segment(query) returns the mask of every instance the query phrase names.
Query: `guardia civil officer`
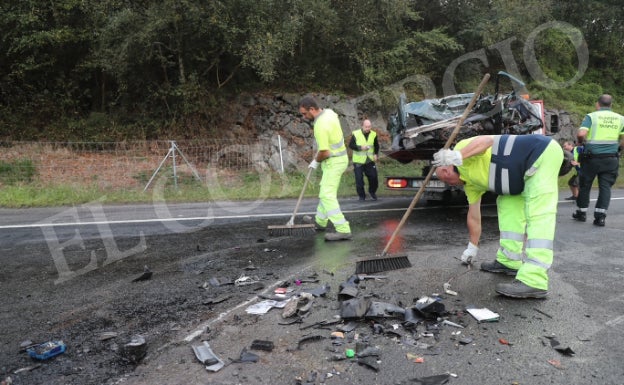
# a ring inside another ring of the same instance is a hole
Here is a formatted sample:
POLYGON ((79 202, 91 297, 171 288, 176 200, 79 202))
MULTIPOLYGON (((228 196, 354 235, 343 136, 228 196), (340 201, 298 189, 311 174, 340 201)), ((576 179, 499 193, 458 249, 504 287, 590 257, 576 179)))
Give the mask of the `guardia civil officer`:
POLYGON ((594 219, 593 224, 597 226, 605 226, 605 221, 611 198, 611 188, 617 179, 619 166, 619 154, 618 149, 624 142, 624 117, 612 111, 612 95, 602 94, 596 104, 596 111, 586 115, 577 132, 577 143, 580 145, 584 144, 584 152, 580 155, 579 192, 577 200, 577 209, 573 216, 575 220, 585 223, 589 204, 591 187, 595 178, 597 177, 599 190, 597 201, 594 210, 594 219))

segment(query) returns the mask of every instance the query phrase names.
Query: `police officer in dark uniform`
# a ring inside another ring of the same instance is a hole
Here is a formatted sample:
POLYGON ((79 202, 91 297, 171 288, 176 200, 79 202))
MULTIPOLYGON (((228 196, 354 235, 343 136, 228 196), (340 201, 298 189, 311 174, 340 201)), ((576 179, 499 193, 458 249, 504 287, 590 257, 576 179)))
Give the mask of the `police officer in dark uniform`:
POLYGON ((579 190, 577 201, 577 209, 573 216, 575 220, 585 222, 590 198, 590 192, 594 179, 598 178, 599 193, 595 207, 593 224, 597 226, 605 226, 605 220, 611 197, 611 188, 617 179, 619 166, 619 146, 624 143, 624 116, 611 111, 612 95, 602 94, 596 104, 596 111, 586 115, 577 133, 578 145, 584 144, 584 150, 580 157, 579 190))

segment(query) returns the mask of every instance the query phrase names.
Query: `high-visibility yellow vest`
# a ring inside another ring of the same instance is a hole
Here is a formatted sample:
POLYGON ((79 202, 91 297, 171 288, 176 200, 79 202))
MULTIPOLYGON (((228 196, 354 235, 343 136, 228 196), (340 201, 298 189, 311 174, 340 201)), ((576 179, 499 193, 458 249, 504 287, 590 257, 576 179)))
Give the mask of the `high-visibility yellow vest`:
POLYGON ((619 140, 624 124, 624 117, 608 109, 602 109, 588 114, 591 119, 591 125, 585 141, 585 150, 595 154, 606 154, 611 153, 615 154, 618 150, 619 140))
POLYGON ((352 162, 362 164, 366 163, 367 157, 374 161, 374 143, 376 136, 376 132, 372 130, 369 132, 368 139, 365 138, 363 131, 360 129, 353 132, 353 137, 354 135, 356 145, 359 147, 368 145, 369 146, 368 150, 361 150, 353 151, 352 162))

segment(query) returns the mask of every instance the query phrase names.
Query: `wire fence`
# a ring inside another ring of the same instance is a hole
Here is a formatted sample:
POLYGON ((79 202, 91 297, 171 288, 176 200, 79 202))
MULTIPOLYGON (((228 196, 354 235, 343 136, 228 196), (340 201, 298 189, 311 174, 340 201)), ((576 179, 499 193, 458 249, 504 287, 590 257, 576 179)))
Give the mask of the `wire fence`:
POLYGON ((245 139, 230 140, 214 139, 167 141, 88 142, 0 142, 0 187, 21 183, 32 183, 44 187, 50 185, 94 185, 101 189, 120 189, 131 190, 144 189, 152 177, 159 173, 164 173, 174 177, 193 178, 197 176, 202 178, 209 173, 269 170, 282 171, 286 161, 286 169, 296 167, 311 151, 312 143, 305 143, 311 150, 301 153, 288 148, 289 144, 283 139, 274 138, 260 139, 245 139))

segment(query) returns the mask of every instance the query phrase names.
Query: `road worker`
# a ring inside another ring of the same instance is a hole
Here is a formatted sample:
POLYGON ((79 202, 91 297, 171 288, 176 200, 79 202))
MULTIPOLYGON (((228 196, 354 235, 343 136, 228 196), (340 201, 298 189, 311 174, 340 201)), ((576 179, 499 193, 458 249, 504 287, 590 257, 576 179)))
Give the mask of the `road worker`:
POLYGON ((326 228, 330 220, 337 232, 326 232, 325 241, 333 241, 348 240, 352 238, 350 226, 342 212, 337 198, 337 194, 342 175, 348 166, 348 157, 341 125, 338 116, 333 110, 320 108, 315 98, 311 96, 304 96, 299 103, 299 111, 304 118, 313 121, 313 127, 314 135, 317 146, 317 152, 309 167, 315 169, 320 165, 323 172, 320 184, 319 201, 315 217, 317 228, 322 230, 326 228))
POLYGON ((366 176, 368 183, 368 191, 372 200, 377 201, 376 192, 378 188, 378 180, 377 165, 379 149, 379 145, 376 132, 371 129, 372 125, 370 119, 365 119, 362 124, 362 128, 357 130, 353 131, 351 139, 349 143, 349 148, 353 150, 352 157, 356 186, 356 191, 360 201, 365 201, 366 197, 365 191, 364 176, 366 176))
POLYGON ((538 135, 496 135, 473 137, 461 141, 452 149, 443 149, 434 154, 433 166, 437 167, 436 174, 439 179, 451 185, 463 185, 469 204, 467 223, 470 242, 461 257, 462 262, 469 263, 477 256, 481 230, 481 217, 480 204, 482 195, 487 191, 498 193, 497 206, 500 234, 499 247, 495 261, 481 263, 482 271, 516 276, 512 283, 499 283, 495 291, 502 295, 515 298, 542 298, 548 295, 548 271, 553 261, 553 243, 555 232, 558 197, 558 175, 563 159, 562 147, 549 137, 538 135))

